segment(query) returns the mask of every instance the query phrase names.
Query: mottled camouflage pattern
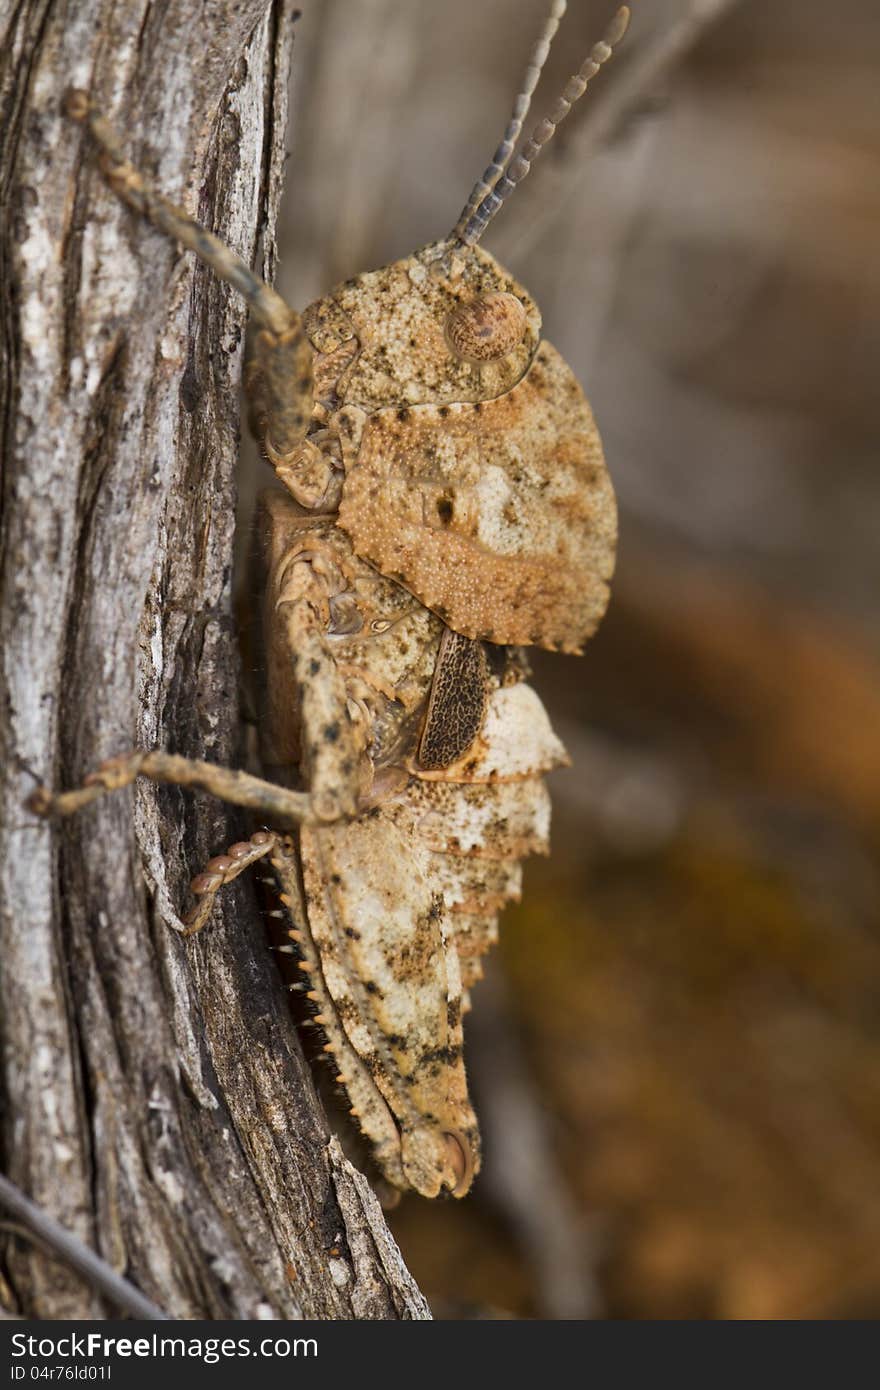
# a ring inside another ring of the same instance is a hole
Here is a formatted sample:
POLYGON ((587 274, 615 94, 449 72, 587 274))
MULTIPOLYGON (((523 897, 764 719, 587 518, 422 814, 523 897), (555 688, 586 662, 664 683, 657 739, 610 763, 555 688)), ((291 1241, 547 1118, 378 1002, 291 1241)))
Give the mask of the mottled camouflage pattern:
POLYGON ((84 788, 57 797, 40 788, 31 802, 40 811, 71 811, 139 775, 198 787, 252 808, 271 826, 214 859, 192 885, 200 900, 189 929, 203 926, 216 891, 256 859, 271 862, 338 1074, 384 1174, 395 1186, 464 1195, 479 1165, 479 1140, 462 1061, 462 1017, 504 904, 519 895, 521 857, 547 850, 550 808, 542 773, 566 759, 516 653, 523 644, 578 652, 604 613, 614 558, 616 509, 591 411, 569 368, 541 335, 540 312, 529 294, 475 241, 626 28, 624 12, 507 170, 515 138, 564 3, 554 0, 505 140, 450 237, 344 283, 298 315, 226 246, 160 195, 125 159, 117 137, 85 92, 69 93, 67 108, 98 144, 107 181, 127 203, 204 260, 248 299, 255 330, 246 381, 253 426, 286 492, 269 496, 261 511, 265 701, 261 730, 263 764, 272 781, 155 751, 126 753, 103 768, 84 788))
POLYGON ((346 282, 305 312, 304 324, 315 349, 318 404, 309 437, 281 474, 301 504, 334 507, 358 554, 398 582, 463 636, 579 652, 606 609, 616 544, 616 508, 598 433, 580 385, 553 347, 540 339, 540 317, 533 299, 486 251, 438 241, 397 263, 346 282), (473 334, 483 331, 482 359, 474 358, 473 334), (511 327, 522 330, 511 345, 511 327))
MULTIPOLYGON (((432 1197, 445 1188, 462 1196, 479 1166, 479 1130, 468 1097, 462 1052, 462 1016, 468 1005, 466 990, 481 974, 480 957, 497 937, 497 913, 520 892, 519 858, 526 852, 546 852, 550 810, 540 774, 566 759, 537 697, 510 662, 495 676, 484 660, 480 721, 457 759, 440 768, 422 767, 419 751, 449 644, 448 629, 400 585, 379 575, 355 555, 348 537, 328 518, 306 518, 280 494, 265 497, 262 524, 266 571, 264 613, 268 684, 263 757, 277 779, 296 781, 321 751, 306 748, 285 626, 277 618, 294 594, 318 616, 357 751, 358 816, 347 825, 305 826, 285 844, 279 840, 271 858, 284 898, 293 903, 291 878, 298 856, 305 897, 293 936, 302 952, 313 1000, 340 1078, 383 1173, 391 1183, 432 1197)), ((332 750, 342 741, 332 724, 324 730, 332 750)))

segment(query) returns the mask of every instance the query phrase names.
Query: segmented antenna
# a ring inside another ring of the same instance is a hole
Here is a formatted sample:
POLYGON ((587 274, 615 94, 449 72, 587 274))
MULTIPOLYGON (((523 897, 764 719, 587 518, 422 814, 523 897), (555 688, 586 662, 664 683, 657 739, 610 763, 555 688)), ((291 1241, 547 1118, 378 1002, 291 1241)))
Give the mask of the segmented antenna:
POLYGON ((474 207, 461 230, 462 218, 451 236, 462 244, 472 246, 478 242, 489 224, 513 190, 527 176, 532 164, 576 102, 582 97, 590 81, 611 55, 613 50, 623 37, 629 24, 630 9, 623 5, 614 17, 604 38, 596 44, 578 72, 569 80, 549 117, 541 121, 532 133, 520 154, 515 157, 474 207))
POLYGON ((450 237, 460 240, 472 214, 505 172, 522 130, 522 126, 531 104, 531 100, 560 22, 567 9, 567 0, 552 0, 551 8, 541 33, 532 50, 523 80, 522 88, 515 100, 511 116, 503 137, 484 173, 474 186, 450 237))

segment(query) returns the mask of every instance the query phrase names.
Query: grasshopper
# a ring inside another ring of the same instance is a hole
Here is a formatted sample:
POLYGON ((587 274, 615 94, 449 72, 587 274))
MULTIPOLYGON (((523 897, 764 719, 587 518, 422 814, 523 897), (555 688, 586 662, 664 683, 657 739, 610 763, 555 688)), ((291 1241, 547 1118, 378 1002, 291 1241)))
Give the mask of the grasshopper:
POLYGON ((397 1188, 463 1196, 480 1164, 478 1125, 467 1094, 461 1022, 504 903, 520 896, 520 859, 548 848, 549 804, 542 774, 568 759, 525 675, 524 645, 578 653, 605 611, 616 543, 616 507, 591 409, 570 369, 541 334, 540 312, 527 291, 478 244, 488 226, 625 31, 629 12, 624 8, 519 153, 514 154, 535 87, 566 4, 553 0, 503 138, 450 234, 391 265, 344 282, 299 314, 214 236, 161 196, 127 161, 115 132, 82 90, 68 93, 67 110, 96 143, 105 180, 129 206, 198 256, 245 297, 256 332, 245 380, 254 431, 283 488, 263 496, 259 523, 265 689, 260 736, 264 778, 157 751, 126 752, 104 764, 78 789, 57 795, 41 787, 29 804, 43 814, 68 813, 140 776, 197 788, 253 810, 266 827, 217 857, 191 883, 198 904, 187 920, 189 933, 202 929, 220 888, 258 860, 271 867, 316 1015, 346 1094, 385 1178, 397 1188))

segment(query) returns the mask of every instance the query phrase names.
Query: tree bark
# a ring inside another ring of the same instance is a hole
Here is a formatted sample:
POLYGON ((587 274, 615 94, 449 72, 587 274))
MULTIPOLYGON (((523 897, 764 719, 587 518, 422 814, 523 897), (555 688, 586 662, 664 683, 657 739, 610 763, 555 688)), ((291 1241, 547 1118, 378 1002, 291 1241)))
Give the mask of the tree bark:
MULTIPOLYGON (((65 823, 43 824, 22 808, 35 779, 54 787, 75 785, 99 760, 132 746, 157 747, 226 764, 238 762, 237 661, 230 599, 243 308, 237 296, 119 204, 103 183, 86 136, 62 115, 65 89, 85 87, 122 132, 130 157, 252 263, 274 270, 274 225, 282 171, 292 18, 287 0, 174 0, 159 8, 141 0, 20 0, 8 18, 0 57, 0 259, 2 479, 0 733, 3 785, 0 857, 0 1029, 2 1033, 2 1164, 16 1184, 174 1317, 426 1317, 426 1305, 400 1258, 369 1187, 329 1136, 247 879, 230 886, 208 930, 186 941, 173 932, 191 875, 245 830, 230 808, 150 784, 105 799, 65 823)), ((112 1311, 72 1272, 20 1238, 5 1239, 5 1277, 11 1310, 33 1317, 101 1317, 112 1311)))

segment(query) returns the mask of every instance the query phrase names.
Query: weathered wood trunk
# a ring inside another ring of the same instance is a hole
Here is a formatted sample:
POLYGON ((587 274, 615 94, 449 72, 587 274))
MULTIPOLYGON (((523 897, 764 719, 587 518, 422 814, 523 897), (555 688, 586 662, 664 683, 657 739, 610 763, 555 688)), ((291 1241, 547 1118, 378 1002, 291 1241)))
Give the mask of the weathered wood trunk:
MULTIPOLYGON (((159 747, 228 764, 238 760, 237 665, 230 595, 243 311, 236 296, 119 204, 103 183, 87 139, 61 112, 66 87, 86 87, 121 130, 132 158, 249 260, 273 270, 273 229, 283 163, 291 13, 286 0, 176 0, 158 8, 140 0, 21 0, 0 39, 0 313, 2 317, 0 408, 3 489, 0 733, 3 785, 0 908, 3 1169, 15 1182, 172 1315, 184 1317, 422 1317, 428 1312, 394 1245, 368 1187, 329 1138, 247 881, 235 884, 204 935, 184 941, 172 930, 191 873, 243 832, 234 811, 178 791, 144 785, 104 800, 65 824, 42 824, 22 808, 36 778, 53 786, 76 784, 98 760, 132 746, 159 747)), ((110 1312, 74 1274, 19 1238, 5 1238, 5 1301, 30 1317, 90 1317, 110 1312)))

